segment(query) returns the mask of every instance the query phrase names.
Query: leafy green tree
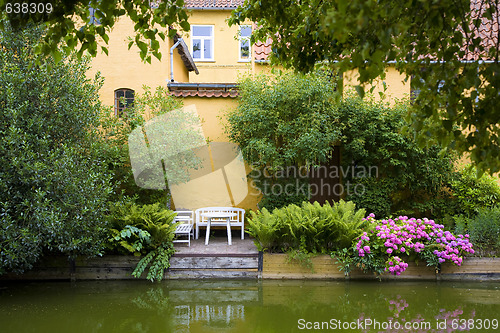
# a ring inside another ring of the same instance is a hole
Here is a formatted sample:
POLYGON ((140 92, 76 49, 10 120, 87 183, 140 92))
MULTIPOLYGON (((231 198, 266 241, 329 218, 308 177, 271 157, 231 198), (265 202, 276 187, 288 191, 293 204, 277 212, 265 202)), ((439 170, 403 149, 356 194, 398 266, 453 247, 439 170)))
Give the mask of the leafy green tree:
POLYGON ((364 0, 310 0, 298 1, 276 0, 248 0, 232 14, 230 24, 239 24, 247 20, 255 21, 259 28, 252 37, 253 41, 273 38, 273 59, 286 67, 310 72, 318 62, 327 61, 341 71, 357 69, 359 73, 359 94, 364 95, 362 84, 370 82, 379 77, 384 78, 386 66, 392 64, 411 81, 414 89, 420 91, 408 116, 409 123, 419 134, 421 144, 435 140, 462 153, 468 153, 478 169, 492 173, 500 171, 500 113, 497 108, 500 103, 500 50, 497 29, 487 27, 497 25, 500 12, 498 1, 488 0, 453 0, 431 1, 397 0, 368 1, 364 0))
POLYGON ((70 57, 57 64, 50 58, 35 55, 33 47, 41 36, 43 30, 32 26, 22 31, 7 28, 0 32, 0 135, 1 139, 0 152, 0 274, 10 271, 20 272, 31 267, 43 253, 62 253, 70 255, 95 255, 101 252, 106 236, 104 215, 107 209, 107 199, 111 191, 110 177, 103 159, 99 154, 94 141, 99 120, 100 103, 98 99, 99 81, 89 80, 85 74, 88 68, 87 60, 75 60, 70 57), (53 67, 47 70, 47 63, 53 67), (36 60, 43 64, 37 66, 36 60))
POLYGON ((402 129, 406 124, 404 116, 409 103, 401 103, 393 107, 389 107, 383 103, 361 98, 352 92, 338 106, 337 110, 342 133, 341 140, 341 150, 343 169, 354 168, 354 172, 346 172, 343 182, 349 182, 353 188, 358 184, 361 191, 351 191, 345 199, 354 201, 358 207, 364 207, 369 212, 381 217, 400 214, 413 216, 438 218, 455 213, 455 201, 449 190, 450 183, 453 178, 453 156, 435 145, 428 148, 419 147, 411 133, 403 133, 402 129), (371 170, 366 176, 361 173, 366 169, 371 170))
MULTIPOLYGON (((55 59, 60 59, 63 54, 67 55, 76 49, 79 56, 83 55, 86 50, 93 56, 97 54, 99 38, 107 45, 109 38, 108 34, 118 19, 127 16, 134 24, 135 36, 128 46, 131 47, 134 43, 140 50, 140 55, 143 60, 151 62, 151 55, 161 60, 159 39, 164 40, 166 36, 173 37, 176 32, 175 28, 168 29, 169 26, 176 25, 185 31, 189 31, 188 15, 184 6, 184 0, 158 1, 130 0, 46 0, 24 2, 16 1, 0 0, 0 18, 6 18, 14 29, 22 28, 31 22, 40 23, 45 23, 47 29, 39 43, 37 51, 45 55, 53 55, 55 59), (59 48, 61 42, 63 47, 59 48)), ((101 45, 101 50, 107 54, 107 46, 101 45)), ((0 29, 5 29, 3 24, 0 20, 0 29)))
POLYGON ((184 109, 182 100, 169 96, 166 87, 157 87, 153 92, 150 87, 144 86, 144 93, 135 95, 134 105, 125 109, 119 118, 107 107, 101 114, 100 148, 113 174, 114 193, 112 201, 120 201, 124 197, 131 198, 138 203, 147 204, 162 202, 165 207, 170 205, 170 195, 168 187, 164 188, 166 184, 175 184, 184 182, 188 180, 188 174, 185 170, 199 166, 200 160, 190 148, 205 145, 205 140, 198 128, 202 120, 195 114, 184 109), (136 182, 131 165, 130 149, 129 140, 131 133, 139 131, 142 140, 144 131, 148 134, 149 146, 143 151, 135 151, 134 154, 140 155, 138 159, 146 175, 151 175, 148 171, 157 171, 158 162, 161 158, 164 169, 159 170, 160 177, 150 177, 154 180, 140 178, 141 187, 136 182), (157 125, 153 130, 145 128, 149 125, 157 125), (164 156, 170 152, 173 156, 164 156), (151 141, 156 141, 154 146, 151 141))
MULTIPOLYGON (((287 72, 275 76, 267 75, 245 78, 240 83, 240 95, 238 107, 227 115, 228 125, 227 130, 230 139, 239 145, 245 159, 254 169, 251 175, 257 185, 266 195, 260 206, 270 209, 308 200, 308 194, 291 189, 295 186, 304 187, 296 182, 297 178, 282 174, 282 167, 310 167, 327 161, 331 158, 335 143, 339 137, 338 121, 335 116, 333 104, 335 97, 335 84, 329 81, 328 76, 323 74, 295 74, 287 72), (268 189, 277 184, 298 195, 273 195, 268 189)), ((303 181, 308 182, 307 178, 303 181)))

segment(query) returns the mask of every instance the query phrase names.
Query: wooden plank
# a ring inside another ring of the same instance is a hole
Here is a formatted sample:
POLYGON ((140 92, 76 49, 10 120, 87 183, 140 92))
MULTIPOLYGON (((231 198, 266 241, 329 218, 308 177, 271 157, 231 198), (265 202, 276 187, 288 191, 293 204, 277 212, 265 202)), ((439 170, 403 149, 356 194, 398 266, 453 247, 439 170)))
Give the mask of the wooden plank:
MULTIPOLYGON (((91 267, 77 267, 74 274, 74 278, 78 280, 96 280, 119 279, 136 279, 131 275, 135 267, 103 267, 99 268, 91 267)), ((144 274, 145 279, 146 274, 144 274)))
POLYGON ((343 273, 338 274, 334 273, 325 274, 327 273, 301 273, 279 272, 276 273, 272 272, 268 272, 262 271, 262 279, 310 279, 333 280, 345 280, 346 278, 343 273))
POLYGON ((258 273, 257 269, 253 270, 169 270, 166 274, 166 279, 208 279, 212 278, 223 279, 231 278, 246 279, 255 279, 258 277, 258 273))
POLYGON ((87 259, 78 260, 76 263, 76 267, 88 267, 101 268, 114 267, 118 268, 123 267, 135 267, 141 258, 134 256, 121 256, 123 257, 116 256, 111 257, 107 257, 87 259))
POLYGON ((24 273, 19 275, 11 273, 5 274, 0 276, 0 280, 28 281, 29 280, 68 280, 72 277, 69 272, 69 268, 47 268, 38 268, 24 273))
MULTIPOLYGON (((68 258, 64 256, 46 257, 32 270, 22 275, 8 274, 0 276, 0 280, 68 280, 72 278, 81 279, 133 279, 131 274, 140 258, 132 256, 105 256, 101 258, 86 259, 82 257, 76 260, 75 272, 71 275, 68 258)), ((171 260, 171 268, 167 274, 170 279, 194 278, 258 278, 258 256, 206 256, 202 257, 190 255, 188 256, 174 256, 171 260)), ((393 276, 385 273, 381 278, 385 280, 436 280, 449 280, 453 281, 466 280, 500 281, 500 258, 467 258, 461 267, 449 264, 442 265, 441 274, 436 275, 433 268, 422 265, 416 266, 413 262, 401 276, 393 276)), ((314 272, 295 261, 289 262, 287 254, 271 254, 265 253, 263 257, 263 270, 261 277, 265 279, 329 279, 342 280, 347 279, 333 259, 326 255, 318 256, 312 258, 314 272)), ((350 279, 377 279, 373 274, 367 274, 357 270, 353 270, 350 275, 350 279)))
POLYGON ((438 280, 443 281, 479 281, 496 282, 500 282, 500 274, 496 273, 452 273, 450 274, 439 274, 438 280))
POLYGON ((256 251, 253 253, 181 253, 177 252, 171 257, 206 257, 210 258, 217 257, 244 257, 257 258, 258 256, 258 252, 256 251))
POLYGON ((171 257, 170 264, 172 269, 258 269, 258 257, 209 257, 211 258, 203 257, 171 257))
POLYGON ((471 273, 480 273, 484 274, 495 273, 500 274, 500 258, 476 258, 466 258, 463 262, 461 266, 456 265, 448 263, 442 265, 441 270, 441 274, 451 274, 456 273, 460 274, 471 273))
POLYGON ((263 260, 263 265, 262 278, 267 279, 345 279, 344 273, 339 270, 339 267, 331 257, 326 255, 322 255, 310 258, 313 264, 312 269, 300 264, 298 261, 294 260, 290 261, 288 255, 284 254, 268 254, 264 253, 263 260))

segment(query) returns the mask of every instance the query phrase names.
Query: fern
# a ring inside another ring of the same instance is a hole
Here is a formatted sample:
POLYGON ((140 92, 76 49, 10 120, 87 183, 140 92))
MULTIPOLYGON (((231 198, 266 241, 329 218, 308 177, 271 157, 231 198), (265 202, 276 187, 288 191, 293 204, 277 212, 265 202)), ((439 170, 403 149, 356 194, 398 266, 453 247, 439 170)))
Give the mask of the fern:
POLYGON ((272 251, 277 249, 286 252, 306 254, 325 253, 350 247, 354 239, 360 235, 367 226, 363 220, 365 213, 364 209, 357 210, 354 203, 341 200, 331 205, 327 201, 323 206, 318 203, 303 202, 300 207, 294 204, 275 210, 271 213, 265 208, 258 212, 250 212, 248 233, 254 237, 257 247, 262 251, 267 250, 272 251))
POLYGON ((155 250, 150 251, 147 255, 140 260, 133 272, 132 275, 137 278, 141 277, 141 276, 147 268, 148 272, 146 278, 151 281, 160 281, 163 279, 165 272, 170 266, 170 258, 175 252, 172 243, 167 244, 159 247, 155 250))
POLYGON ((114 227, 111 231, 113 240, 118 242, 121 247, 135 254, 146 254, 138 263, 132 274, 133 276, 138 278, 147 270, 148 272, 146 278, 152 281, 159 281, 163 279, 164 273, 170 266, 169 260, 175 251, 173 244, 177 223, 173 223, 176 213, 170 210, 164 208, 158 203, 150 205, 137 205, 129 203, 124 205, 117 205, 111 209, 110 221, 114 227))

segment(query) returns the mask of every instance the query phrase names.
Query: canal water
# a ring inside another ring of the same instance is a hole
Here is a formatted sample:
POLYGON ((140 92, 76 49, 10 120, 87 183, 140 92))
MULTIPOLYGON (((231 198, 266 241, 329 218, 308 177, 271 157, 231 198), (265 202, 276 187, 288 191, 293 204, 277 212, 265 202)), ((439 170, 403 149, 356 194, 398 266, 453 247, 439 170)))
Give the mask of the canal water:
POLYGON ((499 283, 403 282, 382 282, 270 281, 197 281, 164 281, 160 283, 151 283, 143 281, 108 281, 5 283, 0 284, 0 332, 163 332, 308 332, 456 332, 460 331, 481 332, 498 332, 500 316, 500 287, 499 283))

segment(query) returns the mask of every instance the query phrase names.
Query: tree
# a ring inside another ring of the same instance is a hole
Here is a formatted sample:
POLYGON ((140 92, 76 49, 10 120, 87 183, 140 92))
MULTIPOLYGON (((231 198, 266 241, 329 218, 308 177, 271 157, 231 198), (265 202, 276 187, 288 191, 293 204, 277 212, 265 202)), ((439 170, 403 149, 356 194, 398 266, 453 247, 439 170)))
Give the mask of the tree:
POLYGON ((161 202, 163 206, 170 207, 170 194, 168 186, 185 182, 189 180, 187 170, 199 167, 201 162, 191 148, 206 145, 205 138, 200 130, 201 120, 198 115, 189 112, 189 108, 184 108, 182 100, 168 95, 168 89, 159 86, 153 91, 148 86, 143 86, 144 94, 135 95, 134 104, 126 108, 119 118, 108 108, 104 109, 101 116, 100 146, 102 150, 101 155, 105 157, 113 175, 114 195, 111 201, 119 201, 123 196, 134 198, 137 203, 150 204, 161 202), (145 133, 148 141, 147 149, 139 143, 144 142, 145 133))
MULTIPOLYGON (((22 29, 29 23, 45 23, 47 29, 37 48, 37 52, 47 55, 51 54, 57 60, 78 48, 77 56, 81 57, 86 50, 93 56, 97 54, 99 38, 107 44, 109 39, 108 33, 113 27, 116 20, 123 16, 127 16, 133 21, 136 34, 134 38, 129 44, 129 48, 135 43, 140 50, 140 57, 149 63, 152 55, 161 60, 159 39, 165 40, 166 33, 161 30, 177 24, 180 28, 186 31, 190 29, 187 13, 184 7, 184 0, 156 1, 132 0, 70 0, 43 0, 27 2, 0 0, 1 18, 5 18, 14 29, 22 29)), ((170 28, 167 33, 170 38, 176 34, 176 28, 170 28)), ((100 49, 107 54, 108 49, 102 44, 100 49)), ((0 29, 4 29, 2 21, 0 21, 0 29)))
POLYGON ((487 0, 448 0, 436 1, 390 0, 371 1, 361 0, 307 0, 299 1, 277 0, 248 0, 233 13, 229 24, 238 24, 248 20, 256 22, 258 28, 252 37, 253 41, 273 38, 272 59, 287 67, 306 72, 311 71, 318 62, 327 62, 341 71, 358 69, 360 86, 356 88, 362 97, 364 93, 362 85, 384 76, 386 65, 392 64, 411 81, 413 88, 420 91, 408 116, 411 126, 418 131, 421 143, 435 141, 453 148, 462 153, 467 153, 481 171, 500 172, 500 113, 498 107, 500 103, 500 51, 498 34, 500 10, 499 1, 487 0))
POLYGON ((0 33, 0 135, 1 140, 0 151, 0 274, 10 271, 20 272, 31 267, 43 253, 63 253, 71 256, 100 254, 106 237, 104 215, 107 210, 107 199, 111 191, 110 178, 104 160, 99 154, 94 140, 99 122, 100 103, 98 99, 99 81, 89 80, 85 74, 88 68, 88 61, 66 58, 57 64, 50 58, 35 55, 33 47, 42 35, 42 28, 29 26, 24 30, 13 31, 6 25, 0 33), (47 68, 46 63, 51 65, 51 70, 47 68))
POLYGON ((259 205, 269 209, 308 200, 309 191, 299 191, 295 188, 304 188, 303 183, 308 184, 307 176, 298 178, 283 173, 283 168, 291 167, 296 170, 315 166, 327 161, 332 157, 335 142, 340 138, 339 124, 336 118, 334 103, 336 97, 335 86, 327 75, 317 73, 303 74, 284 73, 275 76, 267 75, 246 78, 239 82, 240 96, 237 108, 227 115, 228 124, 227 129, 230 140, 238 144, 246 161, 255 169, 250 175, 259 189, 264 193, 264 198, 259 205), (276 194, 269 190, 275 185, 289 189, 289 195, 276 194))

